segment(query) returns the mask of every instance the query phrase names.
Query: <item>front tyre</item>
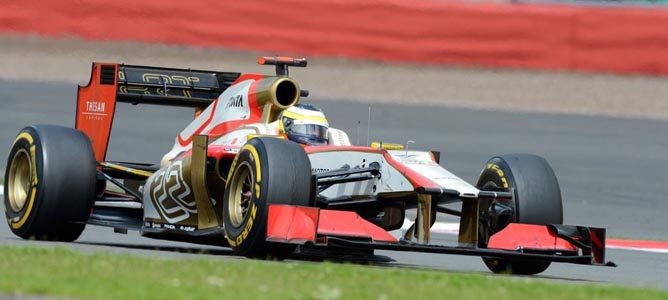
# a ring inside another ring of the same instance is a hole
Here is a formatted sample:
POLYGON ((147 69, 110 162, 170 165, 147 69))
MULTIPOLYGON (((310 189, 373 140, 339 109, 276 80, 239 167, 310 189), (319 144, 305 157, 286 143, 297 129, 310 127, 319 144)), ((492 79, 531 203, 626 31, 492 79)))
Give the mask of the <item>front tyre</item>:
POLYGON ((242 148, 231 165, 223 200, 223 215, 224 227, 228 241, 236 254, 254 258, 263 258, 284 259, 294 252, 296 246, 284 244, 270 243, 266 241, 266 231, 268 212, 268 205, 273 204, 284 204, 302 206, 312 206, 313 195, 310 160, 302 148, 297 143, 277 138, 264 137, 250 139, 242 148))
POLYGON ((16 137, 9 154, 5 173, 4 192, 4 203, 6 216, 9 227, 14 234, 25 239, 31 239, 59 241, 74 241, 80 236, 88 219, 95 195, 95 169, 96 165, 90 140, 84 133, 68 127, 44 125, 25 127, 16 137))
MULTIPOLYGON (((479 238, 480 246, 485 247, 490 236, 501 230, 509 223, 538 224, 563 224, 562 200, 558 181, 552 169, 545 159, 535 155, 525 154, 512 154, 494 157, 487 162, 477 182, 477 187, 482 190, 507 191, 514 188, 514 200, 510 203, 497 203, 493 202, 481 203, 481 209, 486 216, 485 221, 481 222, 479 238)), ((550 262, 507 260, 483 257, 483 261, 492 272, 528 275, 538 274, 549 268, 550 262)))

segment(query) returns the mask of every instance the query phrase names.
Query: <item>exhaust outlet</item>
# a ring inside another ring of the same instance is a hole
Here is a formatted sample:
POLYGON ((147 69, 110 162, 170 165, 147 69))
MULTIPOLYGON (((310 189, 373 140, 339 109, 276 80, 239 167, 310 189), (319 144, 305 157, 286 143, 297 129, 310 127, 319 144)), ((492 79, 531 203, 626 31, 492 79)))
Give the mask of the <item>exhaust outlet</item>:
POLYGON ((288 77, 270 77, 260 80, 256 89, 256 100, 259 106, 263 108, 263 112, 261 122, 266 123, 274 121, 277 114, 282 111, 298 103, 300 98, 301 90, 299 84, 294 80, 288 77))
POLYGON ((271 77, 260 80, 256 89, 256 98, 258 102, 258 105, 263 106, 267 104, 271 104, 274 110, 282 111, 298 103, 300 96, 300 88, 297 82, 291 78, 283 77, 271 77))

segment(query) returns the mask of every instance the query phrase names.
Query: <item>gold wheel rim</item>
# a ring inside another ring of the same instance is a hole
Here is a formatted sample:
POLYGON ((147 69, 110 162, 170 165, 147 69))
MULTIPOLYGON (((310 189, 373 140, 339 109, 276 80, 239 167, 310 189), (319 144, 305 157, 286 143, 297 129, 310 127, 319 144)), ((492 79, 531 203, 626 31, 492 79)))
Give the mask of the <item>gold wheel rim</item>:
POLYGON ((30 193, 32 174, 32 164, 29 153, 24 149, 20 149, 15 154, 12 160, 8 176, 9 181, 8 184, 8 198, 11 210, 17 213, 21 211, 25 206, 29 193, 30 193))
POLYGON ((242 225, 248 213, 251 203, 252 193, 253 195, 252 189, 254 182, 254 175, 250 165, 246 162, 242 162, 239 166, 232 179, 229 192, 230 196, 228 204, 229 217, 233 227, 237 228, 242 225))

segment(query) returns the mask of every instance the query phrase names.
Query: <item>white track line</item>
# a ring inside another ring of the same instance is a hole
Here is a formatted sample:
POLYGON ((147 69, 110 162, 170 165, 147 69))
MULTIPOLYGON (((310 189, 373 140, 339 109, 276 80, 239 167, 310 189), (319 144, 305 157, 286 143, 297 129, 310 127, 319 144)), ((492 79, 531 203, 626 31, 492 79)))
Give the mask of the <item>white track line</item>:
POLYGON ((613 249, 628 250, 646 252, 659 253, 668 254, 668 249, 664 249, 646 248, 634 247, 614 246, 609 245, 605 247, 607 248, 605 249, 613 249))
POLYGON ((3 195, 4 191, 4 186, 2 185, 0 185, 0 195, 3 195))
MULTIPOLYGON (((435 222, 431 229, 431 232, 435 233, 450 234, 458 234, 459 230, 459 223, 458 223, 435 222)), ((413 223, 414 222, 408 219, 404 219, 403 227, 399 230, 408 230, 409 228, 413 223)))
MULTIPOLYGON (((431 229, 431 233, 452 234, 457 235, 459 231, 459 223, 435 222, 431 229)), ((658 253, 668 254, 668 249, 647 248, 627 246, 607 245, 606 248, 609 249, 615 249, 636 251, 658 253)), ((405 218, 404 223, 401 229, 403 231, 407 230, 414 222, 410 220, 405 218)))

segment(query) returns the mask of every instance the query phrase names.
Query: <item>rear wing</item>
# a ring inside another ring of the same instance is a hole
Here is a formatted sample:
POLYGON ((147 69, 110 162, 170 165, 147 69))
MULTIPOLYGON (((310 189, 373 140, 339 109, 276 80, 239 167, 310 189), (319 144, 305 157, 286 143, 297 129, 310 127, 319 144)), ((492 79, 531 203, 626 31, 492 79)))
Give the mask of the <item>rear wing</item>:
POLYGON ((112 63, 97 63, 93 63, 91 76, 88 85, 78 87, 76 116, 75 127, 88 135, 92 142, 96 160, 104 161, 106 154, 116 103, 121 102, 136 104, 147 104, 189 107, 195 108, 196 112, 202 110, 212 103, 216 98, 239 78, 240 73, 182 69, 177 69, 127 65, 112 63))

